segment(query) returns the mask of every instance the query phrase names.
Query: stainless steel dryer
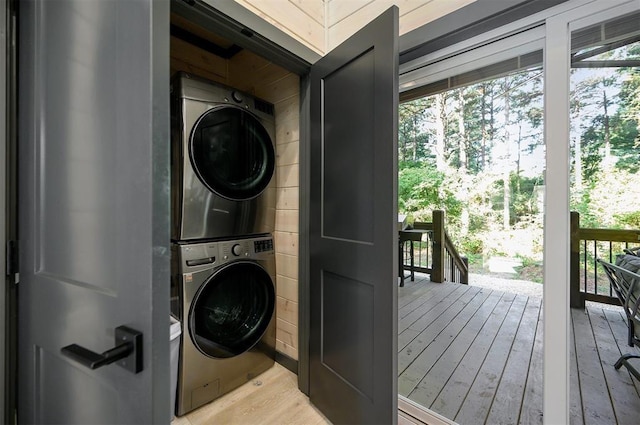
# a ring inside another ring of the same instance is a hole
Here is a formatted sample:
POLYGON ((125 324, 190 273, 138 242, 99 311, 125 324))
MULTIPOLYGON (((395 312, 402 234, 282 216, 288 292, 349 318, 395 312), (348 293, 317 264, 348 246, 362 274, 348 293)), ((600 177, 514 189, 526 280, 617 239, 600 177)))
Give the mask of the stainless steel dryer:
POLYGON ((275 126, 273 105, 228 87, 180 72, 173 78, 172 86, 172 240, 177 241, 189 241, 232 237, 273 232, 275 224, 275 185, 273 177, 275 168, 275 126))
POLYGON ((182 415, 217 398, 250 380, 273 365, 275 356, 275 262, 272 236, 262 236, 251 238, 205 243, 173 245, 172 312, 182 323, 177 399, 177 415, 182 415))

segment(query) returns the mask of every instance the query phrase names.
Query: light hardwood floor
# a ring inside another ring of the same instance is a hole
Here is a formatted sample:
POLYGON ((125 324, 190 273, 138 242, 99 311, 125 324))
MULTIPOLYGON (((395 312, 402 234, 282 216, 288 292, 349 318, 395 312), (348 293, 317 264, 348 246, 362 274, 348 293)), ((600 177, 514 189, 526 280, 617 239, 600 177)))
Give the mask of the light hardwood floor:
POLYGON ((172 425, 248 424, 273 424, 318 425, 330 423, 323 415, 310 404, 308 397, 298 390, 297 381, 297 376, 277 363, 273 367, 246 384, 214 401, 181 417, 177 417, 172 421, 172 425))

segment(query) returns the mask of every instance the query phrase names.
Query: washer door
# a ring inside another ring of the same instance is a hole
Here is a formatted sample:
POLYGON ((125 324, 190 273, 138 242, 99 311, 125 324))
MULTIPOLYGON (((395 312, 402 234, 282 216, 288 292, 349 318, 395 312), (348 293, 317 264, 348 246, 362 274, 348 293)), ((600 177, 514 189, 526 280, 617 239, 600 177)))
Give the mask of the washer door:
POLYGON ((193 128, 190 141, 190 155, 193 168, 204 185, 219 196, 235 201, 249 200, 259 195, 268 185, 273 175, 275 164, 275 153, 271 139, 267 131, 254 115, 240 108, 233 106, 224 106, 211 109, 201 116, 193 128))
POLYGON ((191 335, 194 343, 201 352, 211 357, 226 358, 238 355, 248 350, 258 342, 265 332, 273 315, 275 304, 275 292, 271 277, 261 266, 252 262, 236 262, 225 266, 205 281, 196 295, 192 304, 189 322, 191 335))

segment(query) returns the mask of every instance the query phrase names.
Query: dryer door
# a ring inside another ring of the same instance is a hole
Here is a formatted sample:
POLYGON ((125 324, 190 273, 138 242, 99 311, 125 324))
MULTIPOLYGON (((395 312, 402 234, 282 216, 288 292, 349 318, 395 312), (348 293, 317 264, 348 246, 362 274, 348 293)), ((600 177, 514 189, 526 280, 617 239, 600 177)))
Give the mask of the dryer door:
POLYGON ((275 294, 274 285, 270 276, 262 267, 255 263, 242 261, 226 265, 209 278, 201 287, 193 301, 189 317, 190 332, 195 346, 203 353, 214 358, 226 358, 238 355, 252 348, 263 336, 273 316, 275 305, 275 294))
POLYGON ((273 144, 267 131, 257 118, 249 112, 234 106, 224 106, 211 109, 201 116, 194 126, 190 139, 190 155, 193 168, 204 185, 219 196, 235 201, 249 200, 257 196, 268 186, 275 168, 275 154, 273 144))

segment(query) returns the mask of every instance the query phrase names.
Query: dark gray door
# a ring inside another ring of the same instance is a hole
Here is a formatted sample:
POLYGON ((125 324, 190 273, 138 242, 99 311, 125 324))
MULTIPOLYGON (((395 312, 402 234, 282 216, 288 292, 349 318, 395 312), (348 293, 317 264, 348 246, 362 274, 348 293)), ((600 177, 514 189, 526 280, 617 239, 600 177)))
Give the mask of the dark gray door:
POLYGON ((95 1, 80 0, 48 1, 20 1, 19 52, 19 102, 20 178, 19 225, 21 243, 19 297, 19 387, 18 414, 20 423, 168 423, 170 418, 169 361, 169 81, 168 52, 169 2, 145 0, 95 1), (142 332, 143 370, 137 375, 116 364, 92 370, 61 354, 61 348, 75 343, 99 354, 115 346, 114 329, 122 324, 142 332))
POLYGON ((397 119, 398 97, 398 8, 392 7, 315 64, 311 68, 310 227, 309 231, 311 312, 310 321, 310 399, 332 422, 354 424, 397 423, 397 252, 397 119))

